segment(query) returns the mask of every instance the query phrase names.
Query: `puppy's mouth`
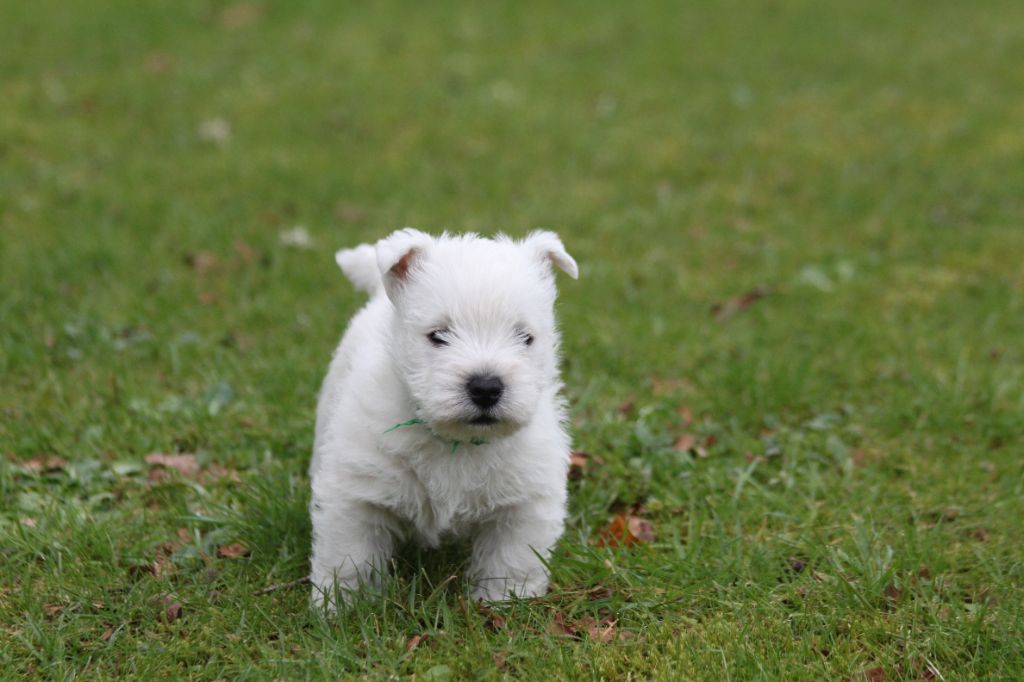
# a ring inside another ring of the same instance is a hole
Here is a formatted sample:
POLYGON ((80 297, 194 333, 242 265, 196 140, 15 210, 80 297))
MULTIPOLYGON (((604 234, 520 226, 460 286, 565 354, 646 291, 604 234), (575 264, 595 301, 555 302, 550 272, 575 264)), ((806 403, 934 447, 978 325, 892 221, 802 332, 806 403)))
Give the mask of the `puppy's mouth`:
POLYGON ((473 425, 487 426, 495 424, 499 422, 499 419, 489 414, 484 413, 476 416, 470 419, 469 423, 473 425))

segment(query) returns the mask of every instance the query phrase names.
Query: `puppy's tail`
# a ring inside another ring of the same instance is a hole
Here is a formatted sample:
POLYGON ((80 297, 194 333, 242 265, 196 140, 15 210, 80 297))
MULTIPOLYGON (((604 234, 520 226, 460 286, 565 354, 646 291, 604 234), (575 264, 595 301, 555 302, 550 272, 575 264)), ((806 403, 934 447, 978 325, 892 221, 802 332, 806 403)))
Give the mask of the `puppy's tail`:
POLYGON ((335 259, 344 274, 356 288, 367 293, 372 296, 383 288, 383 282, 378 268, 375 247, 369 244, 363 244, 353 248, 336 251, 335 259))

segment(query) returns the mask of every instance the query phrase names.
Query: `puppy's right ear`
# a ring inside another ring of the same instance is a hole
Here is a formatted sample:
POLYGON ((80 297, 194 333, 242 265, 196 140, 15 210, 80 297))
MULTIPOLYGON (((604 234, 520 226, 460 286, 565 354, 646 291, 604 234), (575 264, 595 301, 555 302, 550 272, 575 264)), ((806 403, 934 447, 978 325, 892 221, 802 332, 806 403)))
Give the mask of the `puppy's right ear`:
POLYGON ((407 284, 415 269, 416 263, 433 244, 433 238, 418 230, 407 227, 393 233, 376 244, 377 262, 388 297, 395 302, 403 287, 407 284))

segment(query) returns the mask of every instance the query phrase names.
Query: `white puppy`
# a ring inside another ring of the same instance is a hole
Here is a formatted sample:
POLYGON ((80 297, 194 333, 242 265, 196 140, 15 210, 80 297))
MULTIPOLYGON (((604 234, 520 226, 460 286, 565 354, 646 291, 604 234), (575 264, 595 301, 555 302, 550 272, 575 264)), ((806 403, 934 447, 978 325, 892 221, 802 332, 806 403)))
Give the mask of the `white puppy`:
POLYGON ((544 594, 548 581, 545 561, 563 529, 570 444, 560 392, 558 334, 553 311, 556 293, 552 264, 577 278, 577 265, 554 233, 538 230, 520 242, 501 236, 490 240, 473 235, 433 237, 413 229, 403 229, 376 243, 338 252, 335 259, 349 279, 372 298, 352 320, 333 357, 319 400, 313 457, 311 464, 313 543, 311 576, 314 603, 334 608, 336 598, 382 576, 396 544, 408 538, 433 548, 448 538, 473 537, 470 571, 474 598, 492 600, 544 594))

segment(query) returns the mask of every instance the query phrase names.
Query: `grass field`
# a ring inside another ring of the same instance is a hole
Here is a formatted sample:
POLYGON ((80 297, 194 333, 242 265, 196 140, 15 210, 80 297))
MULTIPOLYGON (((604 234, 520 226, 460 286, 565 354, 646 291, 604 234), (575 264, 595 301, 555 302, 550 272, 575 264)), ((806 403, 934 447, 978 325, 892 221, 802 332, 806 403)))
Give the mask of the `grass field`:
POLYGON ((442 679, 1013 679, 1024 671, 1024 4, 1010 1, 585 3, 268 3, 0 0, 0 592, 0 678, 269 679, 407 676, 442 679), (560 278, 566 381, 576 447, 590 456, 571 486, 571 523, 552 560, 553 590, 546 598, 484 610, 467 601, 460 547, 434 554, 405 550, 383 595, 363 595, 335 620, 309 613, 307 586, 292 586, 308 569, 307 467, 318 384, 344 323, 362 302, 333 265, 333 251, 403 226, 520 234, 539 226, 557 229, 582 267, 579 282, 560 278), (600 546, 601 531, 620 513, 648 520, 655 540, 623 547, 600 546))

